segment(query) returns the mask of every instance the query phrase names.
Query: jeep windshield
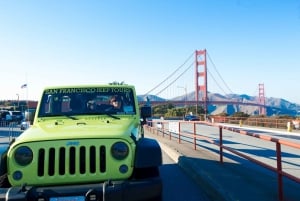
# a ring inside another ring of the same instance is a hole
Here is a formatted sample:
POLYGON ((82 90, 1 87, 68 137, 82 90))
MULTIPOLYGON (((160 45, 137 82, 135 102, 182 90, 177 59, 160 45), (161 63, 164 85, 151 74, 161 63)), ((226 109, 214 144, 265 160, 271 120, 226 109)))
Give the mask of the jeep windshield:
POLYGON ((121 87, 93 87, 65 88, 54 88, 46 89, 43 94, 41 101, 39 110, 38 117, 65 116, 84 115, 132 115, 136 114, 135 102, 134 97, 133 91, 131 88, 121 87))

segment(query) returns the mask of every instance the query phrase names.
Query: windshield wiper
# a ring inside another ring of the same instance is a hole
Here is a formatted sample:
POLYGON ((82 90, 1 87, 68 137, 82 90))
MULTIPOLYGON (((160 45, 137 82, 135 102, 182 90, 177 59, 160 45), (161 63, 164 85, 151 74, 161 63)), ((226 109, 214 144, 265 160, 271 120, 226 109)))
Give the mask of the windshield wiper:
POLYGON ((102 114, 104 114, 112 118, 117 119, 121 119, 121 118, 112 114, 107 112, 103 112, 102 114))
POLYGON ((65 117, 69 118, 73 120, 77 120, 79 119, 71 115, 65 114, 46 114, 44 115, 43 115, 38 116, 44 118, 51 117, 65 117))
POLYGON ((77 120, 79 119, 71 115, 62 115, 69 118, 73 120, 77 120))

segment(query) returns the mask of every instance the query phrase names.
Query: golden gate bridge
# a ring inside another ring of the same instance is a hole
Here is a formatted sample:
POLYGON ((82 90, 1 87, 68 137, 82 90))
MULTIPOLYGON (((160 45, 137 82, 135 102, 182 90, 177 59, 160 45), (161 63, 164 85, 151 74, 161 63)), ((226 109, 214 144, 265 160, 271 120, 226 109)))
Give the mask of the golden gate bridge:
MULTIPOLYGON (((209 97, 208 87, 213 83, 209 81, 209 77, 219 89, 224 92, 224 94, 228 95, 224 89, 224 86, 230 94, 234 94, 225 82, 208 53, 206 49, 201 50, 195 50, 184 62, 162 81, 150 90, 143 96, 150 97, 151 103, 153 105, 164 104, 168 101, 175 105, 196 105, 201 105, 206 112, 208 111, 208 105, 246 105, 258 107, 259 115, 266 115, 266 107, 264 84, 258 84, 258 92, 256 101, 249 101, 239 98, 232 98, 229 100, 215 100, 209 97), (219 79, 216 79, 211 71, 212 69, 207 67, 209 62, 210 62, 219 79), (192 88, 192 92, 188 93, 188 86, 192 88), (167 97, 163 99, 159 97, 163 95, 167 97), (192 75, 194 79, 191 79, 192 75)), ((147 101, 140 101, 141 105, 147 101)))

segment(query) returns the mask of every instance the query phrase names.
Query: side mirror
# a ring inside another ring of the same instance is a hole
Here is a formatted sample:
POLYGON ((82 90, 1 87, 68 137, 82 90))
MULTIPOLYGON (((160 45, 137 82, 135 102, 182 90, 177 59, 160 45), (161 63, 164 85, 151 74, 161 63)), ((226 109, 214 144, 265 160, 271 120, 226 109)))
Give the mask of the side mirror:
POLYGON ((141 117, 144 118, 148 118, 152 116, 152 108, 149 106, 142 106, 141 109, 141 117))
POLYGON ((146 124, 146 118, 148 118, 152 116, 152 108, 149 106, 142 106, 140 112, 141 110, 140 114, 141 112, 141 118, 143 119, 142 124, 146 124))

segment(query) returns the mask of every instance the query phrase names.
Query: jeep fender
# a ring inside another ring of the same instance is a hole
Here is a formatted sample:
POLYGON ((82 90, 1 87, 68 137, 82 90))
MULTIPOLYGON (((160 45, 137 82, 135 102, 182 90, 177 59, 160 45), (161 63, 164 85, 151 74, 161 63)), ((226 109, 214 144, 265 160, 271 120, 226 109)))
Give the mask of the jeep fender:
POLYGON ((137 168, 156 167, 161 165, 162 163, 162 154, 161 149, 157 141, 153 139, 145 138, 141 138, 137 143, 135 161, 135 167, 137 168))

